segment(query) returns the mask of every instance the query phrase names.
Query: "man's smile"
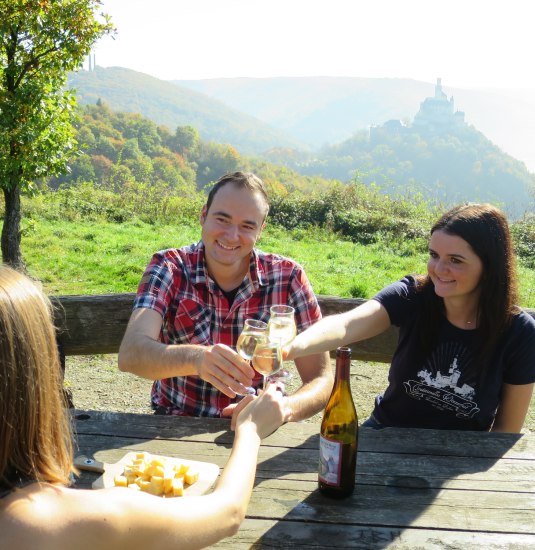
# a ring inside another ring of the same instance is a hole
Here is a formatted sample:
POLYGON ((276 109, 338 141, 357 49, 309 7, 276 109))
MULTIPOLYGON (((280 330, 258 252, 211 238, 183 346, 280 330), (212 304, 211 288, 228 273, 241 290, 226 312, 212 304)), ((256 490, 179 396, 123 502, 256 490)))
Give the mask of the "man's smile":
POLYGON ((226 250, 230 251, 235 250, 239 248, 239 244, 238 246, 229 246, 225 245, 219 241, 216 240, 216 244, 220 247, 226 250))

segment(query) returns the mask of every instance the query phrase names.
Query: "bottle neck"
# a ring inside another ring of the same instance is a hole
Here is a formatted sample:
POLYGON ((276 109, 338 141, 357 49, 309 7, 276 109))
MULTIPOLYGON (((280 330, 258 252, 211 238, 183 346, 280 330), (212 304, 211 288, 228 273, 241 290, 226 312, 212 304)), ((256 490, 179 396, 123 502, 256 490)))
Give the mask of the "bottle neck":
POLYGON ((336 361, 336 365, 335 384, 343 381, 349 382, 350 372, 350 367, 351 357, 350 350, 346 348, 339 348, 337 351, 336 361))

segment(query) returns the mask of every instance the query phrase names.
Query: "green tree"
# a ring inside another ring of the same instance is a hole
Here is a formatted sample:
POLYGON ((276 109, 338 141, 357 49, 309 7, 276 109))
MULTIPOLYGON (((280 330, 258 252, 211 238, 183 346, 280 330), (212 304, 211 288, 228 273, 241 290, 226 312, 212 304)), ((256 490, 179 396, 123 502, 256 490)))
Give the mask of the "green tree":
POLYGON ((101 3, 97 0, 0 0, 0 186, 4 191, 5 211, 1 240, 2 259, 17 268, 24 268, 20 247, 21 193, 33 191, 35 179, 60 173, 75 145, 73 122, 75 101, 72 93, 64 88, 68 72, 79 68, 94 42, 103 35, 113 30, 108 17, 104 14, 96 15, 101 3))
POLYGON ((170 140, 168 146, 173 150, 179 153, 183 157, 187 159, 195 159, 198 153, 201 141, 198 131, 194 127, 187 125, 189 126, 178 126, 176 129, 175 134, 170 140))

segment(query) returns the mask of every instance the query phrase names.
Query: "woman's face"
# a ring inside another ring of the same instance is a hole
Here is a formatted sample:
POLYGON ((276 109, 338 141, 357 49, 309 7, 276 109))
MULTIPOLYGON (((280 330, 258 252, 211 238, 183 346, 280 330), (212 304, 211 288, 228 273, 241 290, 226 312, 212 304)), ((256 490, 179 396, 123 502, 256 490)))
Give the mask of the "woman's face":
POLYGON ((479 285, 483 271, 483 265, 481 260, 466 241, 458 236, 448 234, 441 230, 436 230, 431 236, 429 247, 428 273, 434 285, 435 293, 444 299, 475 296, 479 296, 479 285))

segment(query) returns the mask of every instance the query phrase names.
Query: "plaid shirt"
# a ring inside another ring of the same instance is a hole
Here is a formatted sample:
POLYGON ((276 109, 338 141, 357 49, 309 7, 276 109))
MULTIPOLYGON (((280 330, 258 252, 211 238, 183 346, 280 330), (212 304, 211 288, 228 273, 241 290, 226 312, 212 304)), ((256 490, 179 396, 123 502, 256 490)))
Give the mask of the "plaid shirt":
MULTIPOLYGON (((246 318, 252 318, 268 322, 270 305, 287 304, 295 307, 295 317, 298 333, 321 318, 319 306, 310 284, 302 268, 287 258, 254 250, 251 256, 249 273, 240 285, 231 308, 219 286, 208 276, 204 256, 204 246, 202 242, 179 249, 170 249, 158 252, 154 255, 141 280, 133 308, 150 308, 161 314, 163 320, 159 340, 166 344, 188 344, 210 345, 221 343, 234 348, 246 318)), ((195 416, 220 416, 221 410, 235 400, 227 397, 209 383, 196 376, 184 376, 154 381, 152 392, 152 404, 154 408, 163 407, 168 414, 195 416)), ((253 380, 253 386, 258 386, 262 380, 260 374, 253 380)))

